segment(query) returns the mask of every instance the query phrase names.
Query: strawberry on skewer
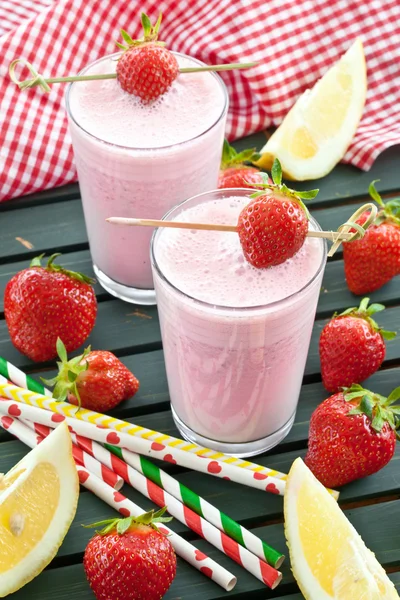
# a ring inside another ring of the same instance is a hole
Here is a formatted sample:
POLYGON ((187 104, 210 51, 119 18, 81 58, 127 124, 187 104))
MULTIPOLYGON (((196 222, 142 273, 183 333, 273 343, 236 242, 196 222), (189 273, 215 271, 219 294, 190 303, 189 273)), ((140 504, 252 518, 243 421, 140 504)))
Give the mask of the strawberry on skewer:
POLYGON ((126 46, 117 42, 118 47, 124 51, 117 63, 116 69, 118 82, 125 91, 141 98, 143 102, 149 102, 158 98, 166 92, 179 74, 179 65, 173 53, 168 50, 163 42, 157 41, 161 20, 161 13, 154 27, 153 27, 147 15, 142 13, 142 24, 144 32, 143 38, 139 40, 133 40, 125 30, 120 31, 126 46))
POLYGON ((282 172, 279 160, 275 159, 271 173, 273 182, 264 181, 256 186, 264 189, 255 193, 250 197, 254 198, 240 213, 237 227, 242 248, 246 259, 249 263, 258 268, 264 268, 278 265, 286 261, 299 251, 307 237, 309 213, 301 198, 312 199, 317 195, 318 190, 313 190, 302 192, 292 190, 282 183, 282 172))
MULTIPOLYGON (((373 223, 367 230, 363 238, 347 243, 343 242, 343 253, 346 282, 351 292, 358 295, 369 293, 380 288, 394 277, 400 273, 400 198, 396 198, 384 203, 375 186, 376 180, 369 185, 369 194, 377 203, 380 209, 373 223)), ((356 222, 361 225, 366 221, 369 213, 365 211, 356 222)))
POLYGON ((247 164, 257 160, 260 156, 255 149, 247 149, 237 153, 235 149, 225 139, 224 144, 218 183, 218 188, 257 188, 257 184, 270 183, 270 179, 266 174, 261 172, 258 168, 247 164))
POLYGON ((331 396, 321 403, 313 413, 310 420, 308 450, 304 461, 320 482, 325 486, 337 488, 354 480, 368 476, 380 470, 390 461, 394 454, 399 423, 400 407, 392 404, 400 399, 400 387, 396 388, 387 398, 363 388, 359 384, 331 396))
POLYGON ((23 58, 19 58, 12 61, 9 67, 9 75, 11 79, 22 91, 38 85, 46 92, 51 92, 50 84, 67 82, 110 79, 117 79, 124 90, 141 98, 143 102, 151 102, 165 93, 170 87, 180 73, 188 73, 204 71, 224 71, 236 69, 245 69, 257 66, 257 62, 241 63, 233 63, 180 68, 174 54, 167 49, 164 42, 158 41, 158 34, 162 17, 160 13, 156 24, 152 26, 148 16, 142 12, 141 20, 145 35, 140 40, 133 40, 125 30, 120 31, 125 44, 116 43, 123 53, 118 62, 116 72, 110 73, 83 75, 70 75, 63 77, 53 77, 45 78, 37 72, 34 66, 23 58), (28 68, 33 78, 20 81, 16 76, 15 69, 18 64, 22 64, 28 68))
POLYGON ((326 389, 331 392, 336 392, 355 383, 360 383, 377 371, 383 362, 386 352, 385 340, 390 340, 397 336, 395 332, 382 330, 371 316, 385 309, 383 305, 375 303, 368 306, 369 298, 364 298, 361 302, 359 307, 351 307, 339 315, 335 314, 323 329, 320 336, 319 346, 322 380, 326 389))

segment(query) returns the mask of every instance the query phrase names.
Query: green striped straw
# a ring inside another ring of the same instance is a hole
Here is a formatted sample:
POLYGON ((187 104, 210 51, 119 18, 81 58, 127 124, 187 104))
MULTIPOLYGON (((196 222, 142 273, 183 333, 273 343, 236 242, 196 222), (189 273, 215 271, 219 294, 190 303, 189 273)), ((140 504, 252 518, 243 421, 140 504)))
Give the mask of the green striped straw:
MULTIPOLYGON (((285 557, 260 539, 251 532, 226 515, 194 492, 176 480, 144 457, 118 447, 106 444, 109 450, 145 476, 191 509, 254 554, 274 567, 279 568, 285 557)), ((1 357, 0 358, 0 374, 12 381, 15 385, 52 398, 52 393, 44 386, 1 357)))
POLYGON ((250 531, 245 528, 180 482, 175 479, 144 457, 135 453, 109 444, 104 444, 107 449, 161 488, 203 518, 248 550, 277 569, 278 569, 286 557, 271 547, 250 531))
POLYGON ((52 392, 46 388, 40 383, 35 380, 13 365, 6 360, 0 356, 0 374, 18 386, 29 390, 33 392, 38 393, 44 395, 48 397, 52 397, 52 392))

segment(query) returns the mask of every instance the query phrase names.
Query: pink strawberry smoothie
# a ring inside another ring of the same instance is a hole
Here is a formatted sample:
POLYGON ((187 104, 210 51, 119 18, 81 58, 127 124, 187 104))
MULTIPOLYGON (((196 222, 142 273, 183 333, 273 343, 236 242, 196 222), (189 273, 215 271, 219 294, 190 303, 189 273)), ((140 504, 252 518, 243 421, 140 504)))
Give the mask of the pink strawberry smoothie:
MULTIPOLYGON (((152 260, 172 410, 177 425, 184 437, 224 452, 240 455, 256 454, 277 444, 289 431, 293 423, 305 366, 326 257, 325 243, 319 239, 306 238, 304 245, 293 258, 278 266, 259 270, 245 261, 237 233, 164 228, 157 231, 153 241, 152 260)), ((185 221, 236 224, 240 210, 249 200, 246 191, 237 189, 238 196, 229 196, 233 191, 221 190, 208 194, 203 194, 181 205, 167 217, 185 221)), ((316 221, 311 221, 310 228, 318 228, 316 221)))
MULTIPOLYGON (((112 293, 130 301, 155 303, 149 253, 152 229, 117 227, 106 222, 106 217, 117 216, 159 218, 174 205, 193 195, 216 187, 223 141, 228 100, 223 81, 213 72, 180 74, 171 87, 162 97, 150 104, 143 104, 140 99, 123 91, 116 80, 77 82, 71 85, 67 94, 67 108, 90 248, 96 274, 101 284, 112 293)), ((93 74, 115 72, 116 55, 99 60, 84 70, 85 74, 93 74)), ((199 66, 198 62, 186 56, 176 54, 180 66, 199 66)))

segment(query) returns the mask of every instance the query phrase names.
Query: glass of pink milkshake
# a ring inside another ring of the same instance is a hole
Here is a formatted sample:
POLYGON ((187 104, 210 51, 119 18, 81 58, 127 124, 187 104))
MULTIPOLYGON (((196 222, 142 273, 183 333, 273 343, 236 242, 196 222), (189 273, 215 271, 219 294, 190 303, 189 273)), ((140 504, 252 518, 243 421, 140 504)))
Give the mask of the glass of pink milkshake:
MULTIPOLYGON (((160 228, 153 234, 151 256, 173 417, 180 432, 188 440, 219 451, 237 456, 250 456, 268 450, 280 442, 289 432, 294 421, 326 259, 326 241, 308 237, 298 253, 284 263, 267 269, 256 269, 245 260, 237 233, 165 228, 160 228)), ((236 225, 240 211, 249 201, 249 189, 225 189, 197 195, 172 209, 164 218, 170 220, 236 225)), ((309 226, 319 231, 318 223, 311 218, 309 226)))
MULTIPOLYGON (((210 72, 180 74, 167 92, 153 103, 145 104, 138 98, 125 92, 115 79, 96 81, 75 82, 69 86, 66 97, 67 110, 83 205, 86 226, 95 273, 101 285, 111 294, 129 302, 144 304, 155 304, 155 296, 150 261, 150 248, 151 230, 115 227, 106 222, 106 217, 115 216, 159 218, 172 207, 195 193, 199 193, 216 188, 221 157, 228 103, 226 88, 218 75, 210 72)), ((80 74, 97 74, 115 72, 118 53, 99 60, 85 68, 80 74)), ((205 66, 201 62, 175 52, 180 67, 205 66)))

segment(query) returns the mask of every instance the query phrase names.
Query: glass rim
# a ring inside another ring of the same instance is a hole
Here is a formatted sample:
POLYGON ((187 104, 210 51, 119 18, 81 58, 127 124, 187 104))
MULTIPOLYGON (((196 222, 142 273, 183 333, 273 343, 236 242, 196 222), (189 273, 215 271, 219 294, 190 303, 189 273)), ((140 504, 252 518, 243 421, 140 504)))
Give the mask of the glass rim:
MULTIPOLYGON (((289 295, 277 300, 264 304, 238 307, 214 304, 195 297, 183 291, 171 282, 167 278, 162 271, 156 259, 155 252, 155 244, 162 228, 158 227, 154 231, 152 235, 150 247, 150 254, 151 262, 158 276, 171 288, 179 295, 205 308, 219 311, 250 312, 250 311, 259 312, 266 309, 273 309, 290 301, 297 296, 301 295, 306 289, 310 288, 317 279, 325 267, 327 259, 327 241, 323 238, 319 238, 323 246, 323 250, 321 260, 317 270, 304 286, 289 295)), ((185 204, 191 201, 200 199, 211 194, 221 196, 229 194, 230 195, 248 196, 252 192, 247 188, 226 188, 220 189, 212 190, 198 194, 179 203, 170 209, 162 218, 162 220, 169 220, 173 213, 181 208, 185 204)), ((322 231, 322 229, 314 217, 310 214, 310 219, 317 231, 322 231)))
MULTIPOLYGON (((77 127, 88 136, 96 141, 114 148, 140 152, 148 152, 160 150, 164 150, 182 146, 191 142, 201 137, 213 129, 225 116, 227 112, 229 104, 229 98, 227 88, 221 77, 216 72, 208 71, 217 81, 223 93, 224 99, 224 105, 217 119, 205 130, 193 137, 178 143, 149 148, 143 148, 131 146, 127 146, 113 143, 102 139, 86 130, 76 119, 72 112, 70 104, 70 96, 72 87, 76 82, 72 82, 68 84, 65 94, 66 111, 68 115, 77 127)), ((90 68, 103 60, 117 56, 120 52, 115 53, 104 56, 94 61, 79 71, 78 75, 82 75, 90 68)), ((183 53, 171 51, 175 55, 185 57, 202 66, 207 66, 202 61, 191 57, 183 53)))

